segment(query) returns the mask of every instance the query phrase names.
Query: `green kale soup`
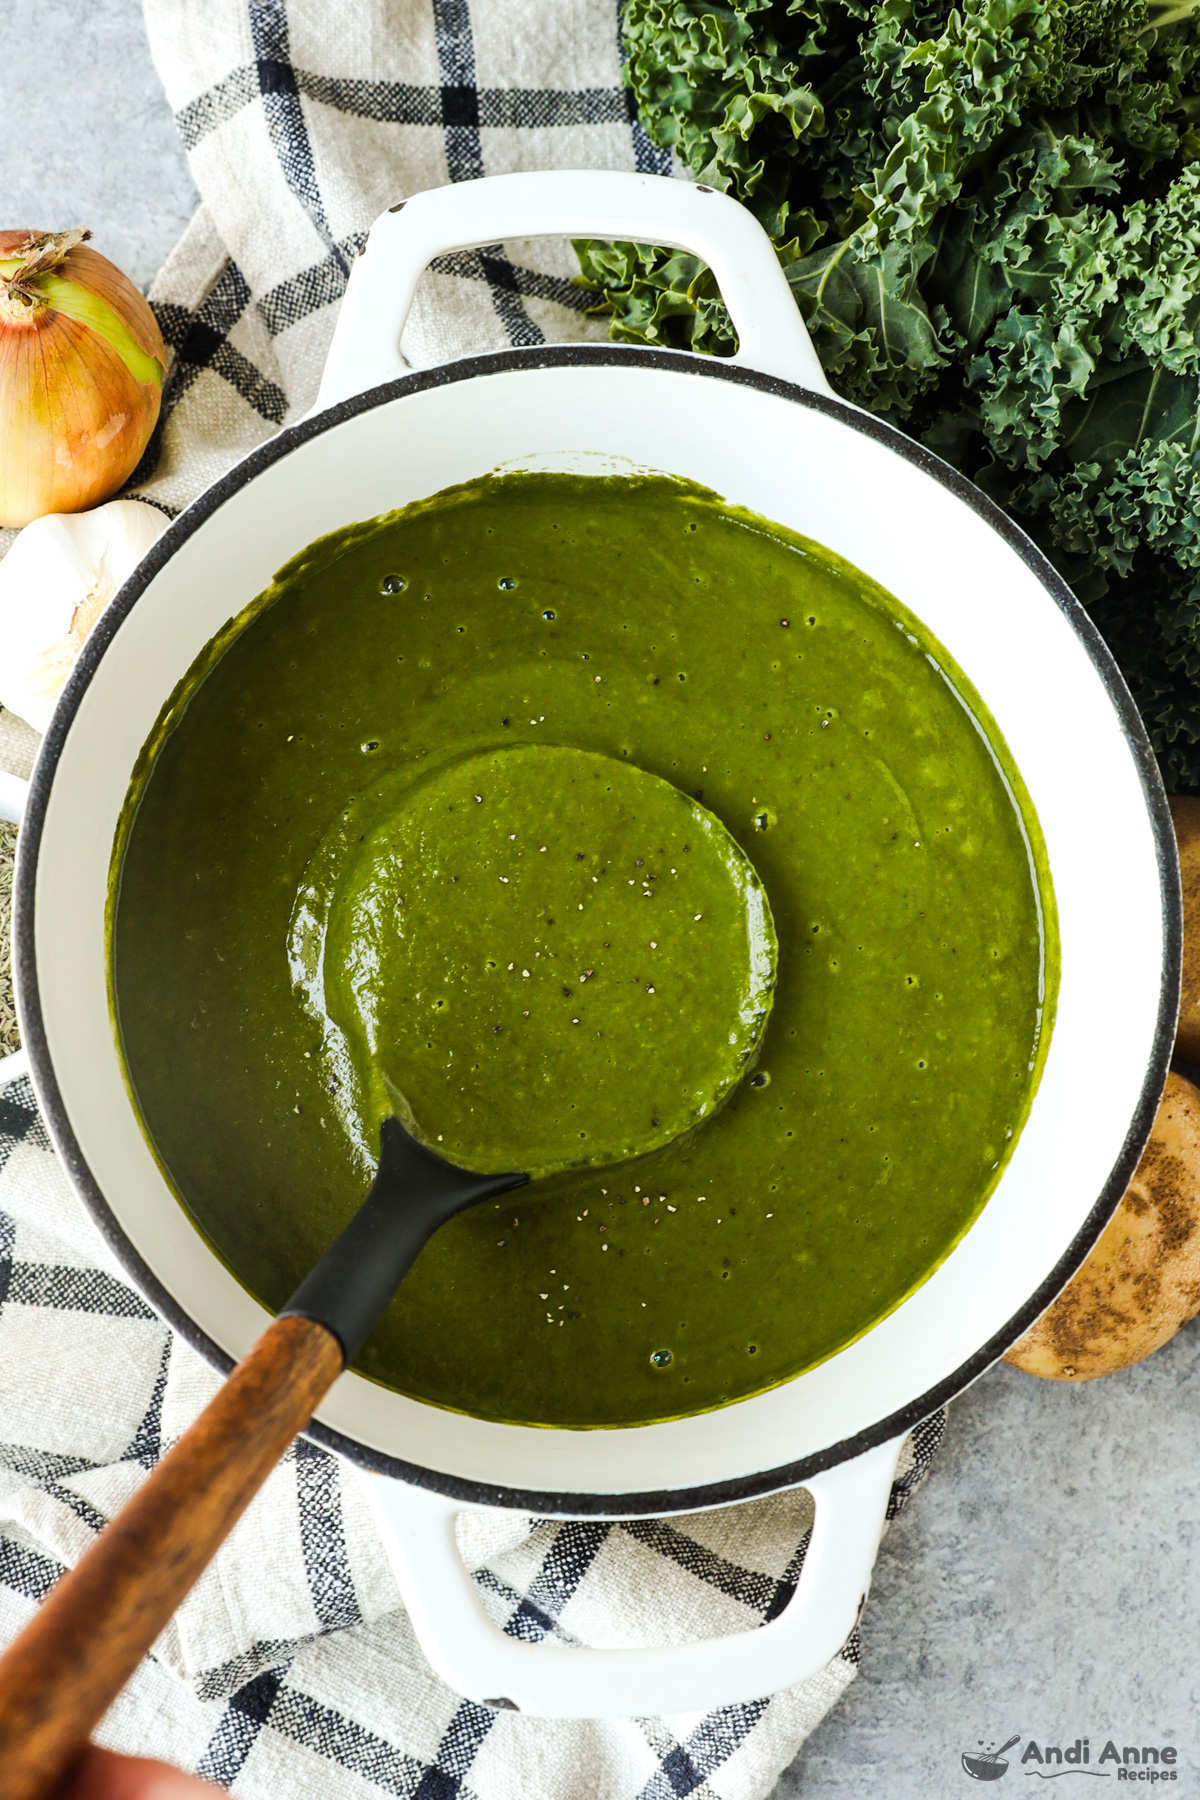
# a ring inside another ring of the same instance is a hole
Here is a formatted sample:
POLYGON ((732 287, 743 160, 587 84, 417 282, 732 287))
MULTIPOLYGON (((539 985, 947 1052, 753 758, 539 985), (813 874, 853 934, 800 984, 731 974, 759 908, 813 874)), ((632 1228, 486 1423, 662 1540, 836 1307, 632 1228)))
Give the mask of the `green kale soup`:
MULTIPOLYGON (((557 1106, 636 1103, 648 1131, 659 1087, 699 1095, 688 1132, 614 1165, 553 1162, 522 1192, 457 1216, 426 1247, 355 1365, 367 1376, 418 1399, 491 1419, 577 1428, 652 1422, 719 1406, 785 1381, 837 1352, 902 1302, 943 1260, 988 1200, 1028 1113, 1050 1037, 1057 977, 1055 909, 1038 822, 993 721, 952 659, 896 600, 821 547, 669 477, 492 476, 313 543, 210 645, 171 700, 141 758, 113 853, 109 977, 120 1048, 144 1129, 179 1200, 233 1274, 269 1307, 279 1307, 359 1205, 369 1181, 380 1116, 412 1067, 429 1141, 438 1140, 439 1068, 446 1074, 447 1120, 522 1094, 532 1140, 557 1106), (562 811, 562 756, 488 823, 485 785, 529 746, 581 752, 584 773, 623 764, 679 791, 679 805, 651 818, 618 780, 594 833, 582 775, 573 816, 562 811), (740 1082, 706 1063, 700 1038, 748 943, 738 908, 758 892, 774 958, 746 1034, 740 1082), (606 1060, 604 1030, 634 1009, 650 1059, 606 1060), (729 848, 707 875, 688 859, 704 819, 729 848), (363 1010, 363 982, 385 967, 406 982, 363 1010), (340 1025, 357 1008, 369 1027, 352 1056, 340 1025), (457 804, 457 839, 433 841, 457 804), (539 1065, 555 1077, 535 1103, 539 1065)), ((521 1150, 519 1106, 498 1156, 521 1150)))

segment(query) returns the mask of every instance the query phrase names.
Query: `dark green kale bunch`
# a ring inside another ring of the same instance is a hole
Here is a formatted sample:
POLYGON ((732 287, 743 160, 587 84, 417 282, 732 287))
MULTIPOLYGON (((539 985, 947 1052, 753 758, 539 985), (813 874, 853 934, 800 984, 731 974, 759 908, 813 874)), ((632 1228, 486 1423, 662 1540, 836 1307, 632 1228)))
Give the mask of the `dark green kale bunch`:
MULTIPOLYGON (((1169 787, 1200 790, 1200 31, 1187 3, 1153 17, 1138 0, 877 0, 628 0, 624 24, 629 78, 645 128, 697 178, 748 204, 771 235, 830 381, 844 396, 884 415, 966 472, 1020 520, 1064 572, 1110 642, 1139 703, 1169 787)), ((603 291, 614 337, 728 355, 735 346, 728 318, 708 270, 693 257, 647 245, 578 244, 584 282, 603 291)))

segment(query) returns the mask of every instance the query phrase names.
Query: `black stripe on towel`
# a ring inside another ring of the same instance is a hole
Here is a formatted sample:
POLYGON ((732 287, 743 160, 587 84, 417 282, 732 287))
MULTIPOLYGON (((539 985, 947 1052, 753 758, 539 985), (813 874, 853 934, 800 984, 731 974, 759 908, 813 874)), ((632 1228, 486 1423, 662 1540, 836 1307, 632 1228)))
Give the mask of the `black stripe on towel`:
POLYGON ((301 1546, 314 1612, 324 1632, 359 1624, 362 1618, 348 1556, 342 1510, 340 1467, 337 1457, 301 1437, 295 1442, 295 1465, 301 1546))
POLYGON ((316 174, 315 163, 296 78, 290 61, 289 30, 285 0, 250 0, 249 19, 256 60, 259 90, 270 140, 288 187, 300 203, 321 237, 336 256, 338 250, 326 216, 316 174))
MULTIPOLYGON (((476 88, 474 106, 465 102, 480 129, 549 129, 591 125, 628 125, 631 115, 632 96, 627 89, 602 87, 578 89, 476 88)), ((442 87, 326 75, 293 66, 292 75, 297 93, 336 112, 377 123, 441 130, 447 121, 442 87)), ((234 70, 174 114, 185 149, 190 150, 261 97, 261 73, 258 65, 245 65, 234 70)))
POLYGON ((92 1267, 53 1265, 14 1261, 9 1264, 9 1276, 5 1298, 9 1304, 148 1321, 156 1319, 156 1315, 132 1288, 106 1271, 92 1267))
MULTIPOLYGON (((480 133, 480 109, 477 89, 474 47, 468 0, 432 0, 435 34, 441 80, 441 105, 444 145, 448 173, 452 183, 481 178, 485 172, 480 133)), ((494 250, 480 252, 480 265, 489 286, 495 310, 515 348, 544 343, 544 333, 528 316, 508 262, 497 245, 494 250)))
POLYGON ((677 1742, 660 1720, 642 1722, 646 1737, 660 1759, 660 1770, 641 1789, 636 1800, 680 1800, 704 1788, 709 1777, 738 1750, 750 1735, 769 1705, 768 1699, 718 1709, 707 1715, 685 1739, 677 1742))
POLYGON ((285 1670, 271 1670, 257 1676, 232 1697, 195 1771, 200 1777, 229 1787, 240 1773, 264 1725, 269 1721, 284 1679, 285 1670))
POLYGON ((0 1584, 23 1597, 36 1603, 41 1601, 64 1572, 64 1565, 28 1545, 0 1537, 0 1584))
POLYGON ((32 1085, 27 1075, 0 1086, 0 1170, 4 1166, 14 1149, 28 1141, 41 1149, 49 1151, 50 1143, 34 1101, 32 1085))
POLYGON ((563 1610, 574 1595, 612 1529, 610 1525, 585 1521, 573 1521, 555 1527, 553 1541, 537 1575, 504 1627, 506 1634, 528 1642, 539 1642, 553 1630, 563 1610))

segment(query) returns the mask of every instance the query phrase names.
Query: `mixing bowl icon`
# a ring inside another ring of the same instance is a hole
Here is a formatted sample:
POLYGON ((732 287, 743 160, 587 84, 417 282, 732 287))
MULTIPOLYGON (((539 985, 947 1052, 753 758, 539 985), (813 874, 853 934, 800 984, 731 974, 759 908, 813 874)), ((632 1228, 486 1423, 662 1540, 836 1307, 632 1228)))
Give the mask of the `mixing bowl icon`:
POLYGON ((1005 1774, 1009 1766, 1007 1760, 1002 1760, 1005 1752, 1018 1742, 1020 1733, 1011 1737, 997 1750, 986 1751, 980 1754, 962 1753, 962 1765, 966 1773, 976 1780, 987 1781, 997 1780, 1005 1774))

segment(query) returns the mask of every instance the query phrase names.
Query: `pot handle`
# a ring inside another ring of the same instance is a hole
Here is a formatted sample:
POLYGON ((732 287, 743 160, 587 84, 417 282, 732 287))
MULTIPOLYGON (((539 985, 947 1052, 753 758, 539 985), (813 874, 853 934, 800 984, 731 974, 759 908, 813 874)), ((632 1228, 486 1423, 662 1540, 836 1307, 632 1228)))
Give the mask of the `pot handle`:
POLYGON ((671 178, 590 170, 518 173, 468 181, 416 194, 376 220, 348 278, 314 411, 319 411, 410 371, 400 354, 400 339, 421 273, 437 255, 514 239, 543 236, 582 236, 668 245, 700 256, 711 266, 740 340, 735 362, 823 393, 831 392, 769 237, 750 212, 737 201, 711 188, 671 178))
POLYGON ((454 1523, 463 1503, 380 1475, 359 1473, 419 1642, 432 1667, 454 1690, 482 1704, 544 1717, 616 1718, 697 1712, 760 1698, 815 1676, 843 1648, 866 1598, 902 1443, 901 1436, 804 1482, 816 1505, 812 1534, 795 1594, 779 1617, 755 1629, 690 1643, 631 1649, 599 1649, 525 1642, 507 1635, 488 1617, 473 1579, 458 1554, 454 1523))
POLYGON ((0 769, 0 822, 17 824, 21 822, 29 791, 29 782, 0 769))

